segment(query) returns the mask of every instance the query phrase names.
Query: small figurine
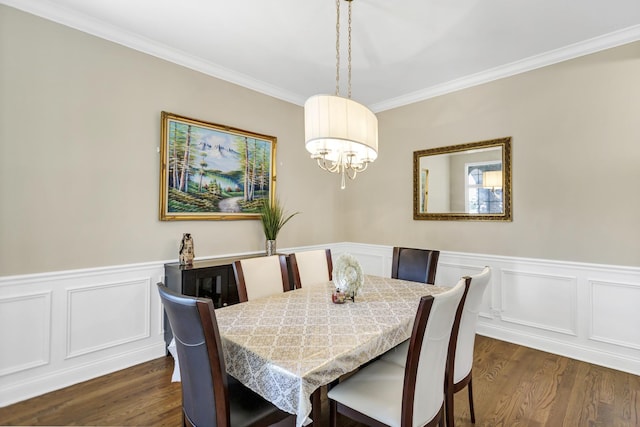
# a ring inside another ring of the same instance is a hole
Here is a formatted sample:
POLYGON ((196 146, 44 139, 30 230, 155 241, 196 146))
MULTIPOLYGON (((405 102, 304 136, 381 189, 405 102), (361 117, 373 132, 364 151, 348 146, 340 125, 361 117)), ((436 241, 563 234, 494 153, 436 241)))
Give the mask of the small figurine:
POLYGON ((194 253, 194 244, 193 239, 189 233, 184 233, 182 239, 180 247, 179 256, 179 261, 181 265, 192 265, 195 254, 194 253))

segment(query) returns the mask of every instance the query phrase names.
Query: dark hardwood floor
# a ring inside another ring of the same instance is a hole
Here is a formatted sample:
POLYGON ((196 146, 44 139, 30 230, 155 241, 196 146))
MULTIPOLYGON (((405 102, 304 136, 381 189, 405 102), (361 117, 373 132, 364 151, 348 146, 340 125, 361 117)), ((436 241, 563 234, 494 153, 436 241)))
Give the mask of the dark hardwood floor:
MULTIPOLYGON (((474 387, 476 418, 476 426, 522 426, 633 427, 640 426, 640 377, 481 336, 477 338, 474 368, 474 387)), ((170 383, 173 361, 171 357, 158 359, 0 409, 0 425, 174 426, 181 426, 181 398, 180 383, 170 383)), ((456 394, 455 403, 456 426, 471 426, 466 390, 456 394)), ((323 418, 321 425, 327 425, 328 407, 323 395, 323 418)), ((341 418, 341 426, 361 426, 341 418)))

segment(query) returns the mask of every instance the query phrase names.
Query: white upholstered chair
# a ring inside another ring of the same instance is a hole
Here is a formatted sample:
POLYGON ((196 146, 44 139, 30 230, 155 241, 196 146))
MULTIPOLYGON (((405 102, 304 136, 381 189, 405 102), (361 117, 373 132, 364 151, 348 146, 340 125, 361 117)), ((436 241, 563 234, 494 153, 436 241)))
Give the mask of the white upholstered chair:
POLYGON ((294 284, 294 288, 329 282, 332 278, 332 261, 330 249, 305 251, 294 253, 289 255, 289 260, 291 267, 294 284))
POLYGON ((444 383, 448 349, 455 316, 465 288, 465 279, 461 281, 449 291, 433 296, 426 296, 421 299, 414 323, 405 366, 382 360, 375 361, 333 387, 328 392, 330 407, 330 425, 336 426, 337 412, 370 426, 427 426, 444 425, 444 383))
MULTIPOLYGON (((475 416, 473 402, 472 379, 472 367, 477 321, 480 305, 491 278, 491 268, 486 266, 480 274, 465 277, 469 282, 468 290, 461 311, 454 350, 454 357, 449 359, 450 367, 447 374, 446 401, 447 426, 454 427, 454 394, 468 386, 468 392, 471 421, 475 424, 475 416)), ((404 366, 409 345, 408 340, 383 355, 381 359, 393 363, 404 366)))
POLYGON ((475 340, 477 322, 481 301, 490 281, 491 275, 491 271, 490 267, 485 267, 481 273, 471 276, 471 283, 462 312, 455 351, 455 357, 453 361, 453 375, 450 390, 447 394, 447 402, 446 406, 447 418, 447 426, 454 426, 454 402, 453 395, 468 385, 468 392, 471 421, 475 424, 475 417, 473 403, 472 380, 472 370, 475 340))
POLYGON ((233 262, 233 267, 238 290, 239 301, 244 302, 255 299, 265 297, 290 290, 287 263, 285 255, 274 255, 272 256, 249 258, 233 262))

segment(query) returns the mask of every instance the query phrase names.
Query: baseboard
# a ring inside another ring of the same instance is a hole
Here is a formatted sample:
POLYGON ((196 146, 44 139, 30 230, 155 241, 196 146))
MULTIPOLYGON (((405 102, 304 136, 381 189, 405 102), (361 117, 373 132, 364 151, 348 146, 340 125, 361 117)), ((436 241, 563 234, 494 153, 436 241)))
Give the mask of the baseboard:
POLYGON ((128 352, 114 355, 110 357, 92 361, 85 364, 58 370, 41 375, 32 375, 19 383, 10 384, 0 387, 0 402, 2 407, 85 381, 95 378, 161 357, 166 357, 166 352, 164 340, 155 344, 128 352))
POLYGON ((486 324, 481 321, 478 325, 477 334, 491 338, 539 350, 545 352, 563 356, 573 359, 594 364, 629 373, 636 375, 640 375, 640 359, 609 352, 563 342, 529 333, 523 333, 493 325, 486 324))

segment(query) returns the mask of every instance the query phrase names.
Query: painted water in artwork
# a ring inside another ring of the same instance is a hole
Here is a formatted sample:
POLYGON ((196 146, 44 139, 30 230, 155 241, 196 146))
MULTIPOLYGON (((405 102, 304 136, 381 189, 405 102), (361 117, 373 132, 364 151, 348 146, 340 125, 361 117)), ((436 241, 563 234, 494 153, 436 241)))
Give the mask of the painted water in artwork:
POLYGON ((269 198, 271 181, 273 148, 272 141, 256 138, 238 133, 229 132, 198 126, 188 122, 168 120, 167 146, 168 212, 175 213, 257 213, 261 198, 269 198))

